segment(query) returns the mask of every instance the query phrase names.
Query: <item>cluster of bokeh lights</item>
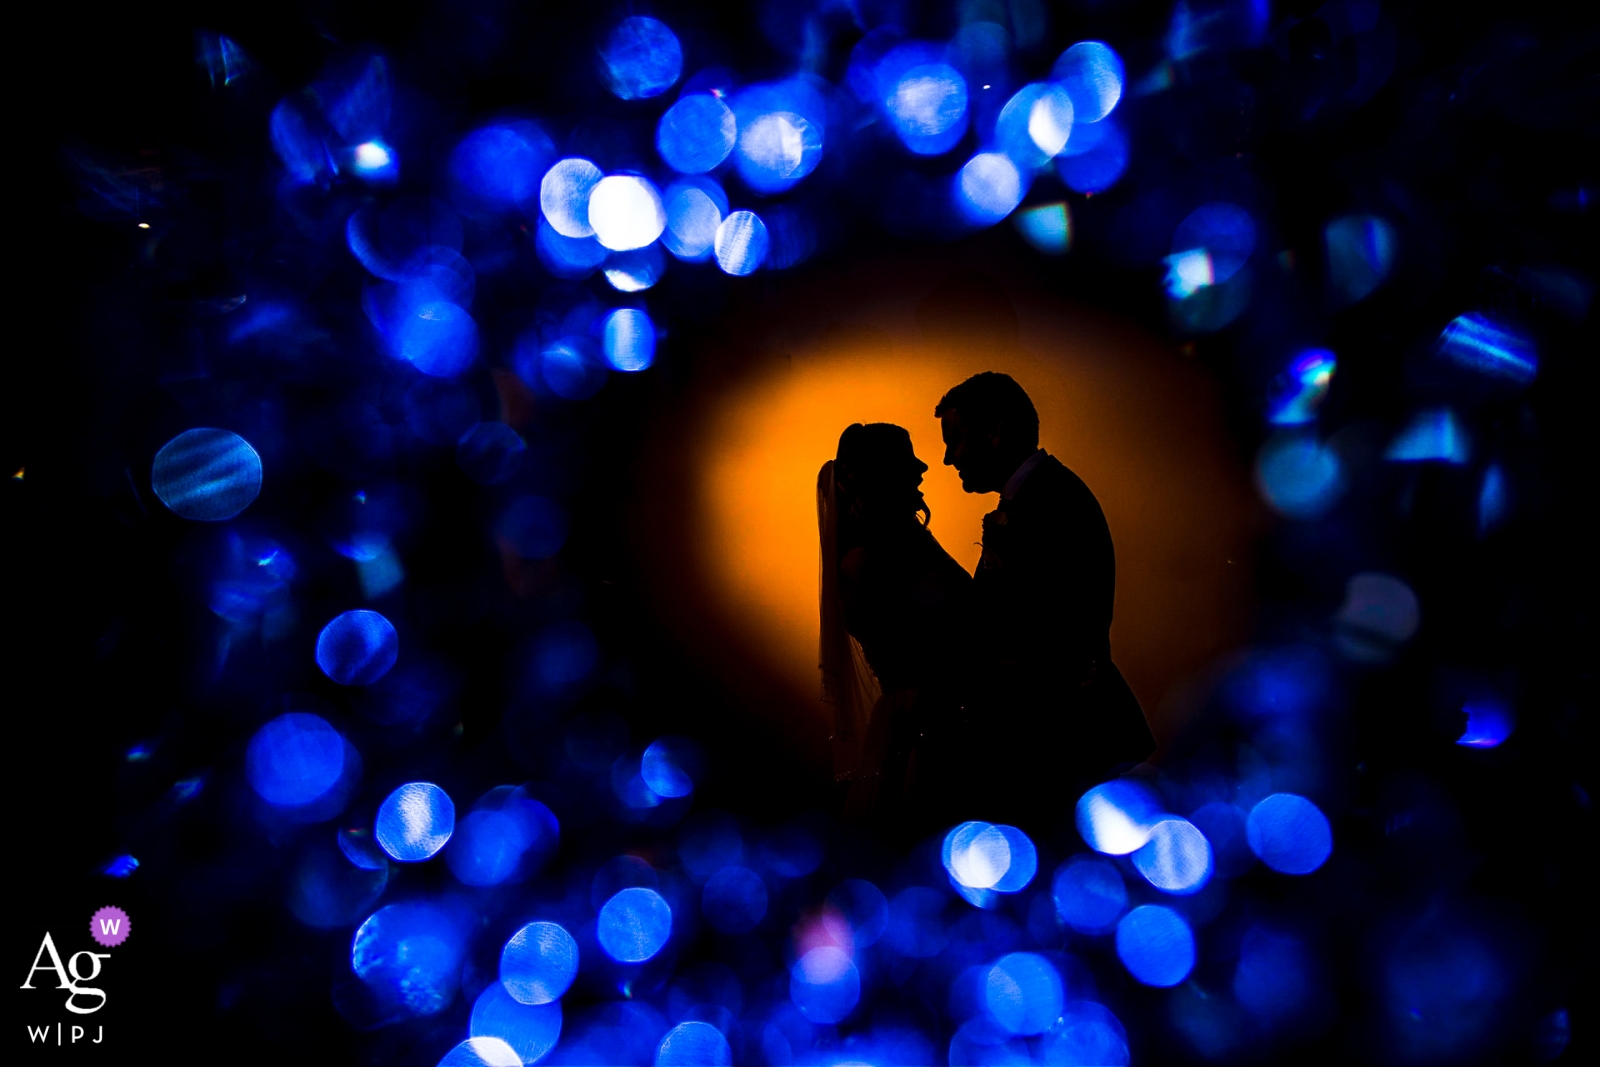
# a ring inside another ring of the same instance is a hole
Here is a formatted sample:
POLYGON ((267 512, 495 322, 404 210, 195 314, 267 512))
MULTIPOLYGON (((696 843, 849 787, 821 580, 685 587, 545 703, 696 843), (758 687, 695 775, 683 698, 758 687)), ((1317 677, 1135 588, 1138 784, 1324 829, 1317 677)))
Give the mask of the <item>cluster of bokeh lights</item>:
MULTIPOLYGON (((837 85, 812 61, 754 82, 705 64, 701 41, 643 14, 607 24, 595 68, 636 143, 623 150, 559 117, 500 112, 446 132, 436 169, 394 115, 388 62, 373 54, 277 106, 267 131, 282 167, 281 202, 355 189, 328 228, 353 281, 351 313, 385 379, 329 417, 372 430, 318 438, 338 489, 314 539, 277 528, 268 507, 306 455, 272 421, 201 414, 164 427, 148 470, 160 517, 210 525, 220 547, 203 589, 208 622, 223 628, 215 672, 263 647, 297 658, 302 685, 249 718, 237 797, 274 842, 290 842, 283 893, 290 914, 312 931, 353 930, 334 1006, 359 1031, 419 1020, 454 1043, 440 1064, 813 1062, 1129 1063, 1143 1041, 1116 1013, 1160 1011, 1193 1051, 1214 1061, 1278 1040, 1331 1000, 1319 931, 1306 917, 1346 888, 1356 853, 1323 739, 1355 687, 1423 644, 1422 600, 1409 570, 1347 547, 1316 611, 1224 664, 1206 710, 1238 729, 1225 757, 1168 758, 1058 800, 1076 839, 975 820, 948 825, 891 863, 824 819, 765 827, 707 807, 707 756, 679 735, 634 737, 609 709, 574 711, 602 677, 620 691, 632 683, 580 610, 557 562, 581 525, 545 416, 576 419, 605 387, 668 360, 673 281, 751 294, 750 277, 800 264, 852 223, 839 204, 862 202, 891 233, 951 238, 1007 221, 1042 256, 1105 238, 1088 199, 1116 189, 1149 149, 1137 99, 1170 91, 1201 68, 1184 63, 1264 41, 1267 6, 1254 0, 1181 0, 1143 78, 1105 41, 1022 48, 1026 5, 1012 5, 1015 27, 969 17, 948 42, 871 30, 854 41, 837 85), (503 742, 522 766, 559 765, 548 778, 485 789, 424 750, 438 738, 474 736, 481 686, 437 660, 436 604, 415 597, 417 503, 341 454, 367 447, 393 469, 438 459, 486 517, 485 551, 537 617, 510 644, 503 742), (508 323, 493 310, 518 255, 543 275, 529 315, 508 323), (295 613, 311 584, 325 591, 316 612, 295 613)), ((1134 200, 1144 283, 1180 339, 1237 330, 1252 339, 1253 490, 1285 531, 1322 547, 1366 501, 1374 469, 1423 493, 1436 475, 1465 500, 1480 541, 1516 514, 1522 473, 1480 414, 1516 402, 1557 364, 1504 301, 1434 312, 1407 366, 1428 388, 1346 434, 1339 406, 1366 359, 1333 330, 1244 326, 1310 260, 1327 314, 1384 297, 1414 240, 1393 204, 1358 204, 1315 218, 1296 251, 1250 183, 1206 178, 1176 197, 1134 200)), ((1499 948, 1466 920, 1429 918, 1382 955, 1378 996, 1421 1061, 1460 1049, 1507 982, 1499 948)), ((1449 756, 1487 766, 1516 745, 1518 693, 1501 678, 1474 678, 1440 699, 1463 724, 1442 743, 1449 756)), ((255 298, 226 328, 232 345, 291 321, 290 301, 255 298)), ((1375 6, 1338 2, 1325 9, 1342 42, 1380 30, 1375 6)), ((205 38, 213 86, 242 78, 249 63, 227 38, 205 38)), ((198 771, 176 781, 161 803, 176 810, 225 776, 198 771)), ((141 861, 124 852, 102 866, 108 877, 134 877, 141 861)), ((126 760, 145 765, 162 753, 141 741, 126 760)))

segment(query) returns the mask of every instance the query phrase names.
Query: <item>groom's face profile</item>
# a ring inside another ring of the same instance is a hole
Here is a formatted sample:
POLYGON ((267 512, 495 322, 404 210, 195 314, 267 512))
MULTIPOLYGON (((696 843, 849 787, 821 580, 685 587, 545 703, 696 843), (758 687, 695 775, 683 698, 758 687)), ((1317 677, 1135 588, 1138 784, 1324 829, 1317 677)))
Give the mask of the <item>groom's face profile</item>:
POLYGON ((942 436, 945 446, 943 465, 955 467, 961 478, 963 490, 970 493, 984 493, 1000 491, 1005 475, 995 476, 1000 445, 998 434, 968 427, 963 421, 959 409, 950 408, 941 417, 942 436))

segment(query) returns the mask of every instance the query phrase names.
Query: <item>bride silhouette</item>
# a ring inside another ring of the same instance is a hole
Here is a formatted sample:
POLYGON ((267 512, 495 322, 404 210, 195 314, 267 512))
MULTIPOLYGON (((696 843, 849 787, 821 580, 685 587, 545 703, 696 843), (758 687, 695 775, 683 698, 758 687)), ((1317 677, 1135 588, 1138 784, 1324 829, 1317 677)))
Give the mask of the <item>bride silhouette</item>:
POLYGON ((850 782, 845 811, 847 818, 897 823, 928 802, 930 744, 936 744, 940 726, 959 709, 966 659, 962 632, 970 616, 971 576, 945 551, 927 527, 931 514, 919 488, 928 467, 915 456, 908 431, 892 423, 855 424, 844 429, 835 458, 822 465, 817 490, 821 561, 821 662, 824 700, 834 706, 833 747, 835 780, 850 782))

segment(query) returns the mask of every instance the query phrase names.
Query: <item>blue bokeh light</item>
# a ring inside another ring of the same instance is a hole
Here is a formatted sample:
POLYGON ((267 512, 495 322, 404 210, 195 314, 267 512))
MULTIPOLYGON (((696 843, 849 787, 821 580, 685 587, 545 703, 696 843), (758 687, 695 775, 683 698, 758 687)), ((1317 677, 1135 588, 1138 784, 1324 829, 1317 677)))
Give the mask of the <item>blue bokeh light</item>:
POLYGON ((1108 932, 1126 909, 1128 901, 1127 891, 1121 875, 1112 863, 1094 856, 1076 856, 1059 866, 1052 881, 1052 894, 1057 914, 1063 922, 1082 933, 1093 934, 1108 932))
POLYGON ((388 858, 373 839, 370 831, 361 827, 344 827, 337 832, 337 843, 342 853, 350 863, 359 868, 371 870, 387 870, 388 858))
POLYGON ((522 927, 508 940, 501 953, 498 975, 508 994, 519 1003, 527 1005, 545 1004, 559 999, 572 984, 579 968, 579 947, 564 927, 552 922, 533 922, 522 927))
MULTIPOLYGON (((537 349, 519 346, 519 373, 526 381, 532 371, 534 379, 541 382, 558 396, 568 400, 581 400, 594 396, 604 386, 607 376, 607 368, 595 345, 586 337, 567 336, 537 349)), ((538 338, 530 336, 526 341, 536 344, 538 338)))
POLYGON ((1268 421, 1275 425, 1300 425, 1312 422, 1329 391, 1337 366, 1336 356, 1330 350, 1314 348, 1298 353, 1284 373, 1274 384, 1274 389, 1268 405, 1268 421))
POLYGON ((318 128, 321 124, 293 97, 280 102, 273 111, 269 121, 270 138, 274 148, 292 180, 305 184, 326 180, 335 169, 333 156, 318 128))
POLYGON ((708 93, 694 93, 683 96, 663 114, 657 128, 656 143, 663 160, 676 171, 686 174, 698 174, 712 171, 732 153, 736 139, 736 120, 733 112, 721 99, 708 93))
POLYGON ((947 872, 958 884, 969 889, 991 889, 1006 874, 1011 862, 1011 851, 1007 837, 999 828, 985 822, 969 821, 950 830, 944 838, 941 857, 947 872))
POLYGON ((508 880, 518 869, 525 846, 523 830, 513 815, 497 810, 473 810, 459 821, 444 857, 457 879, 467 885, 480 886, 496 885, 508 880))
POLYGON ((1336 302, 1342 304, 1354 303, 1371 294, 1388 276, 1392 269, 1396 252, 1396 239, 1393 228, 1382 218, 1364 213, 1339 217, 1329 222, 1324 231, 1328 270, 1328 283, 1336 302))
MULTIPOLYGON (((464 230, 460 215, 447 205, 432 198, 405 196, 396 199, 380 209, 377 203, 366 204, 351 214, 345 225, 346 242, 353 256, 374 276, 390 281, 402 282, 412 278, 442 258, 438 249, 459 252, 464 242, 464 230)), ((440 294, 446 299, 460 299, 455 293, 440 294)), ((451 263, 459 269, 466 261, 458 260, 451 263)))
MULTIPOLYGON (((1207 266, 1206 279, 1185 276, 1195 288, 1226 282, 1244 267, 1254 250, 1256 242, 1256 227, 1248 212, 1234 204, 1219 202, 1205 205, 1195 210, 1178 225, 1173 235, 1172 252, 1174 257, 1192 257, 1197 253, 1204 253, 1207 266)), ((1185 296, 1190 293, 1174 294, 1185 296)))
POLYGON ((735 935, 746 933, 755 928, 766 914, 768 903, 768 894, 765 884, 755 872, 743 866, 729 866, 715 873, 707 880, 702 893, 702 909, 708 921, 715 929, 724 934, 735 935))
POLYGON ((654 1062, 657 1067, 728 1067, 732 1062, 732 1050, 727 1040, 717 1028, 708 1022, 692 1020, 675 1026, 663 1037, 658 1046, 654 1062))
POLYGON ((570 157, 556 162, 543 176, 540 187, 540 205, 544 218, 559 236, 576 239, 592 236, 595 232, 591 224, 589 208, 591 192, 604 178, 603 172, 592 162, 584 158, 570 157))
POLYGON ((345 740, 335 729, 319 716, 305 713, 290 713, 275 718, 260 728, 252 738, 246 751, 246 775, 253 789, 266 803, 283 807, 298 807, 310 804, 328 794, 338 783, 345 770, 345 740))
POLYGON ((514 476, 524 462, 526 445, 521 436, 503 423, 495 421, 477 423, 462 435, 457 445, 456 455, 458 467, 473 481, 481 485, 492 485, 504 483, 514 476))
POLYGON ((1340 459, 1334 449, 1305 434, 1283 433, 1268 438, 1258 454, 1254 470, 1256 486, 1265 502, 1276 512, 1292 519, 1315 519, 1326 513, 1343 494, 1345 483, 1340 459))
POLYGON ((562 1029, 563 1013, 559 1002, 528 1005, 515 1000, 500 982, 490 982, 474 1002, 469 1023, 469 1035, 475 1038, 497 1038, 509 1045, 523 1064, 532 1064, 544 1057, 555 1047, 562 1029))
POLYGON ((720 268, 727 273, 737 276, 749 275, 760 267, 768 254, 769 237, 765 222, 755 213, 748 210, 738 210, 729 215, 717 226, 714 243, 715 257, 720 268))
POLYGON ((1030 838, 1018 828, 999 824, 996 828, 1006 840, 1009 852, 1009 862, 1004 874, 992 886, 993 890, 1000 893, 1017 893, 1030 884, 1037 871, 1037 852, 1030 838))
POLYGON ((1129 139, 1120 122, 1109 118, 1092 124, 1080 119, 1074 123, 1071 137, 1056 159, 1056 169, 1062 181, 1074 191, 1089 194, 1101 193, 1115 185, 1127 169, 1130 158, 1129 139))
POLYGON ((690 755, 687 740, 673 738, 661 738, 648 746, 641 757, 641 776, 647 785, 658 795, 664 798, 687 797, 693 791, 694 785, 693 779, 684 765, 690 755))
POLYGON ((620 308, 607 315, 602 326, 602 347, 607 361, 613 369, 625 372, 636 372, 649 368, 654 360, 656 345, 655 327, 648 314, 643 310, 634 308, 620 308))
POLYGON ((556 155, 553 143, 543 130, 529 121, 483 127, 470 133, 458 143, 449 160, 450 176, 458 192, 468 205, 492 211, 524 206, 539 196, 541 179, 556 155))
POLYGON ((465 309, 449 301, 431 300, 417 305, 405 312, 393 324, 392 340, 398 355, 424 373, 435 377, 457 377, 475 362, 478 352, 478 332, 476 322, 465 309))
POLYGON ((653 244, 641 249, 611 253, 607 258, 603 268, 606 280, 617 291, 627 293, 641 292, 654 286, 664 274, 668 262, 659 244, 653 244))
POLYGON ((1038 251, 1047 255, 1064 255, 1069 251, 1072 241, 1072 216, 1068 205, 1064 200, 1053 203, 1039 205, 1018 211, 1013 217, 1014 224, 1027 242, 1038 251))
POLYGON ((1037 170, 1056 156, 1069 144, 1075 117, 1072 101, 1063 87, 1047 83, 1030 83, 1014 94, 1001 110, 996 121, 995 139, 1000 149, 1022 170, 1037 170))
POLYGON ((1297 794, 1277 793, 1264 798, 1252 808, 1247 818, 1247 839, 1252 850, 1269 867, 1282 873, 1297 875, 1309 874, 1322 866, 1331 854, 1333 842, 1331 827, 1326 817, 1313 802, 1297 794))
POLYGON ((1517 386, 1526 386, 1537 376, 1538 360, 1534 346, 1527 338, 1482 314, 1470 313, 1458 317, 1448 324, 1438 341, 1438 349, 1441 356, 1455 365, 1489 378, 1505 381, 1517 386))
POLYGON ((601 909, 597 921, 597 938, 604 951, 615 960, 624 963, 639 963, 654 957, 665 945, 672 931, 672 911, 666 900, 654 890, 642 887, 633 887, 622 890, 609 899, 601 909))
POLYGON ((1130 1061, 1126 1030, 1115 1016, 1102 1005, 1091 1001, 1074 1001, 1066 1005, 1060 1018, 1042 1038, 1040 1044, 1040 1062, 1051 1065, 1095 1065, 1099 1067, 1126 1067, 1130 1061))
POLYGON ((389 856, 401 862, 420 862, 437 854, 449 841, 455 829, 455 810, 453 802, 444 790, 431 782, 411 782, 396 788, 380 805, 374 825, 374 837, 389 856))
POLYGON ((429 903, 405 903, 382 907, 359 926, 352 940, 351 969, 379 996, 391 1001, 412 1015, 433 1015, 451 1004, 457 992, 465 940, 460 916, 444 908, 429 903))
POLYGON ((1453 465, 1466 464, 1471 456, 1471 437, 1455 413, 1447 407, 1421 410, 1396 436, 1385 451, 1385 459, 1401 462, 1441 462, 1453 465))
POLYGON ((1117 924, 1116 947, 1118 956, 1131 975, 1143 984, 1159 987, 1175 986, 1189 975, 1196 961, 1196 948, 1193 934, 1188 924, 1177 912, 1161 905, 1145 905, 1132 910, 1117 924))
POLYGON ((573 279, 586 277, 602 264, 608 256, 607 251, 592 234, 579 238, 563 236, 545 219, 540 219, 535 241, 536 251, 541 263, 557 278, 573 279))
POLYGON ((1075 814, 1076 826, 1081 837, 1093 850, 1109 855, 1127 855, 1144 845, 1160 815, 1159 801, 1148 787, 1134 780, 1125 778, 1113 780, 1091 788, 1078 801, 1075 814))
POLYGON ((503 1040, 493 1037, 471 1037, 461 1042, 448 1051, 436 1067, 522 1067, 523 1061, 514 1049, 503 1040))
POLYGON ((602 246, 613 251, 626 251, 643 248, 655 242, 665 228, 666 216, 660 195, 652 183, 639 175, 623 174, 604 177, 591 189, 588 206, 589 224, 602 246))
POLYGON ((874 883, 861 879, 849 879, 842 882, 829 893, 826 899, 827 904, 837 909, 850 924, 854 943, 858 950, 876 943, 887 929, 889 914, 887 900, 874 883))
POLYGON ((1187 820, 1170 816, 1157 822, 1152 829, 1149 840, 1132 854, 1132 862, 1141 875, 1156 888, 1173 894, 1187 894, 1197 892, 1208 882, 1213 869, 1212 847, 1203 833, 1187 820))
POLYGON ((848 953, 836 946, 825 945, 813 949, 801 956, 791 968, 790 996, 795 1005, 809 1021, 820 1024, 839 1023, 853 1011, 860 999, 861 983, 859 971, 848 953))
POLYGON ((664 199, 667 221, 661 242, 675 257, 691 262, 704 260, 712 254, 718 230, 727 208, 727 200, 720 187, 708 179, 675 182, 666 192, 664 199))
POLYGON ((741 91, 732 101, 738 129, 735 163, 740 176, 756 193, 771 194, 790 188, 811 173, 823 157, 826 116, 826 107, 819 93, 806 80, 798 79, 752 86, 741 91))
POLYGON ((165 506, 183 518, 199 521, 223 521, 238 515, 254 501, 260 492, 263 472, 260 456, 243 438, 227 430, 197 427, 177 435, 156 453, 152 466, 152 489, 165 506))
POLYGON ((821 151, 821 141, 814 129, 803 117, 786 110, 755 116, 743 130, 738 140, 740 173, 751 186, 763 192, 776 192, 802 178, 814 168, 821 151))
POLYGON ((130 854, 121 854, 109 861, 102 870, 105 875, 115 878, 126 878, 136 871, 140 865, 140 861, 130 854))
POLYGON ((885 85, 882 105, 892 128, 906 148, 917 155, 938 155, 953 148, 967 130, 968 90, 964 77, 953 67, 940 61, 922 62, 922 46, 910 45, 898 49, 884 60, 885 67, 901 67, 885 85))
POLYGON ((614 762, 611 768, 610 778, 613 792, 627 807, 636 811, 644 811, 659 807, 664 799, 650 789, 639 773, 640 760, 632 755, 625 755, 614 762))
POLYGON ((654 18, 635 16, 623 20, 610 34, 601 52, 601 56, 612 92, 623 100, 645 99, 659 95, 676 83, 682 72, 683 52, 676 35, 665 24, 654 18))
POLYGON ((1515 727, 1515 716, 1512 707, 1498 697, 1477 697, 1467 701, 1462 709, 1468 718, 1468 723, 1456 744, 1467 747, 1484 748, 1495 748, 1509 738, 1515 727))
POLYGON ((1009 1033, 1021 1035, 1037 1035, 1049 1030, 1061 1015, 1064 999, 1061 977, 1043 957, 1033 953, 1021 952, 1004 956, 987 971, 984 990, 985 1005, 993 1018, 1009 1033))
POLYGON ((391 147, 378 140, 373 140, 356 145, 350 152, 351 169, 359 176, 370 183, 385 184, 395 182, 399 176, 399 166, 397 156, 391 147))
POLYGON ((1111 113, 1122 97, 1125 67, 1116 52, 1102 41, 1085 41, 1072 45, 1056 61, 1051 72, 1051 79, 1062 87, 1070 97, 1077 120, 1087 123, 1099 122, 1111 113))
POLYGON ((399 643, 396 628, 380 613, 358 608, 338 615, 323 628, 317 640, 315 656, 319 667, 330 679, 342 685, 368 685, 381 679, 394 665, 398 657, 399 643))
POLYGON ((1024 1067, 1032 1062, 1027 1044, 1023 1039, 1010 1034, 986 1014, 981 1014, 965 1022, 952 1037, 948 1049, 947 1060, 950 1064, 981 1065, 988 1067, 1024 1067))
POLYGON ((1006 217, 1019 205, 1026 191, 1024 180, 1015 163, 1002 152, 980 152, 969 160, 958 173, 955 184, 956 203, 963 217, 976 226, 993 225, 1006 217))
POLYGON ((1498 463, 1491 463, 1485 470, 1478 495, 1477 508, 1478 533, 1484 534, 1499 526, 1507 517, 1511 509, 1509 481, 1504 467, 1498 463))

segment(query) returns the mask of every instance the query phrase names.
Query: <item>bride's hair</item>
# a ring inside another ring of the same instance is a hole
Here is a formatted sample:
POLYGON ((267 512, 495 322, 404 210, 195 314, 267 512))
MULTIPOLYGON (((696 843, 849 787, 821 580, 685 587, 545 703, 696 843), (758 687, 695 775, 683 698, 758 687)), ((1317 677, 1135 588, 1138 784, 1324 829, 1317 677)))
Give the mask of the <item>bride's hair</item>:
MULTIPOLYGON (((895 424, 885 423, 857 424, 846 427, 840 438, 833 470, 844 520, 870 524, 897 519, 894 511, 906 497, 905 489, 915 485, 917 460, 908 431, 895 424)), ((931 520, 931 508, 922 500, 914 511, 925 528, 931 520)))

